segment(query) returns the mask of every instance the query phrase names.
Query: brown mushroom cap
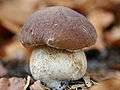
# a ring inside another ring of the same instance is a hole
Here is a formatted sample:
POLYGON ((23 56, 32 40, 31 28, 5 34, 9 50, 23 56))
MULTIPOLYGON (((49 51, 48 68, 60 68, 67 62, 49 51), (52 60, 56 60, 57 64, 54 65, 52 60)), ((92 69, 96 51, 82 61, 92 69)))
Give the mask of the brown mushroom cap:
POLYGON ((21 32, 20 39, 21 43, 26 47, 34 47, 38 46, 45 45, 60 49, 67 49, 72 50, 81 49, 85 47, 88 47, 94 44, 95 44, 97 35, 96 36, 96 32, 93 26, 84 16, 79 13, 68 8, 63 6, 55 6, 53 7, 48 7, 44 9, 40 10, 36 12, 28 18, 27 22, 24 25, 21 32))

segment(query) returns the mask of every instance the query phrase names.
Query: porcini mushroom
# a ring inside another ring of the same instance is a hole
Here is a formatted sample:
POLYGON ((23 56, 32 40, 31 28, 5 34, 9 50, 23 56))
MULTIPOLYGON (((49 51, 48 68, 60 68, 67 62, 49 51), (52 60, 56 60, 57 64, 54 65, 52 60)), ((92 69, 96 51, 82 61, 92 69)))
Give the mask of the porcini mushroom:
POLYGON ((28 18, 27 22, 24 25, 21 32, 20 36, 20 40, 22 44, 26 47, 34 47, 30 60, 30 70, 32 75, 34 79, 39 80, 40 80, 45 83, 50 87, 54 89, 62 89, 58 86, 60 86, 60 82, 66 80, 75 80, 79 79, 84 76, 85 72, 86 74, 87 63, 84 51, 82 51, 82 48, 91 46, 92 45, 96 42, 96 36, 97 38, 96 32, 94 28, 90 22, 84 16, 79 13, 68 8, 63 6, 54 6, 52 7, 48 7, 44 9, 40 10, 36 12, 28 18))

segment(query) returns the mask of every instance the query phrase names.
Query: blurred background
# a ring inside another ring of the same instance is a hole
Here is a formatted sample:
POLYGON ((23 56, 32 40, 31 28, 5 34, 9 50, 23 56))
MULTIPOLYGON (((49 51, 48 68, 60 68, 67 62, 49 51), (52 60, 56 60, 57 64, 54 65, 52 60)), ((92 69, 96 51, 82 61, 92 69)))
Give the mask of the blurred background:
POLYGON ((85 52, 87 57, 88 63, 88 71, 92 78, 98 82, 104 79, 112 76, 119 77, 120 75, 120 0, 0 0, 0 77, 13 76, 23 77, 29 74, 29 70, 27 67, 29 60, 30 55, 32 50, 24 48, 20 43, 18 37, 20 31, 27 18, 34 12, 37 10, 47 7, 58 5, 66 6, 86 16, 88 19, 94 26, 97 32, 98 36, 97 41, 95 45, 89 48, 85 48, 85 52))

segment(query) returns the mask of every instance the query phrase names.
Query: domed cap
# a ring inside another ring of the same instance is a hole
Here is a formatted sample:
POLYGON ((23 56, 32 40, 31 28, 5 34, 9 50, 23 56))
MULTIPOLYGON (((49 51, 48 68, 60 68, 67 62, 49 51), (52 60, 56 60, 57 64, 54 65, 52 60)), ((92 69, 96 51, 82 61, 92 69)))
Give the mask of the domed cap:
POLYGON ((84 16, 77 12, 73 10, 63 6, 56 6, 52 7, 48 7, 44 9, 40 10, 36 12, 28 18, 27 22, 24 25, 21 32, 20 36, 20 40, 22 44, 26 47, 34 47, 38 46, 45 45, 59 49, 65 49, 74 50, 81 49, 85 47, 88 47, 94 44, 95 44, 97 35, 96 36, 96 32, 93 26, 84 16))

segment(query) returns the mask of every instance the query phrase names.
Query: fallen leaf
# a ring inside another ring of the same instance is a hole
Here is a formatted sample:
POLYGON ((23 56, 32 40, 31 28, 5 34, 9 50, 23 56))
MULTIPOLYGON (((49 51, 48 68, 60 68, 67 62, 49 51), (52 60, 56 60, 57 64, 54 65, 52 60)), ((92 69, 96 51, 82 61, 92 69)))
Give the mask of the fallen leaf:
POLYGON ((26 80, 21 78, 14 77, 9 79, 10 85, 9 87, 8 85, 9 89, 7 90, 24 90, 24 88, 26 80))
POLYGON ((40 81, 36 81, 35 83, 34 81, 34 84, 30 86, 30 90, 51 90, 42 85, 40 81))
POLYGON ((95 85, 88 90, 120 90, 120 79, 116 78, 111 78, 109 79, 108 79, 98 83, 99 84, 95 85))
POLYGON ((25 79, 14 77, 13 77, 9 79, 5 78, 1 78, 0 81, 0 90, 24 90, 25 81, 27 81, 25 79))

